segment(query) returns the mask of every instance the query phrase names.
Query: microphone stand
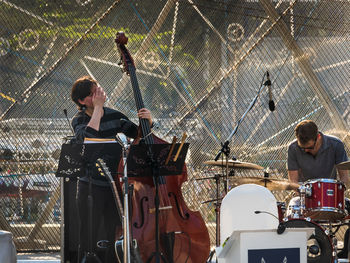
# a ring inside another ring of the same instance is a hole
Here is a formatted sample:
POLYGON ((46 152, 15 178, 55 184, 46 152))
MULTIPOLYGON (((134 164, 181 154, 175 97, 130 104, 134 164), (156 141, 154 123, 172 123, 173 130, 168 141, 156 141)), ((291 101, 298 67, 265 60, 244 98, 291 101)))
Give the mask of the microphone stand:
MULTIPOLYGON (((129 189, 128 179, 127 166, 127 159, 129 147, 130 145, 126 138, 124 140, 118 136, 116 136, 117 141, 120 145, 122 148, 123 167, 124 166, 123 172, 123 176, 122 180, 123 184, 123 196, 124 202, 123 207, 124 205, 123 222, 122 221, 123 228, 123 263, 130 263, 131 261, 130 244, 130 236, 129 213, 129 193, 128 195, 129 189)), ((121 135, 119 136, 123 136, 125 135, 121 135)))
MULTIPOLYGON (((102 262, 98 257, 94 251, 93 248, 93 237, 92 233, 93 225, 92 219, 93 215, 93 206, 92 185, 92 175, 93 163, 89 160, 85 160, 85 173, 87 174, 88 178, 88 195, 87 199, 88 215, 88 251, 85 251, 85 254, 81 262, 82 263, 93 262, 98 263, 102 263, 102 262)), ((83 151, 84 153, 86 149, 84 147, 83 151)))
MULTIPOLYGON (((268 85, 267 80, 265 83, 263 82, 265 78, 266 73, 265 73, 262 80, 260 87, 257 94, 247 109, 238 122, 236 126, 224 143, 221 143, 222 148, 219 151, 216 156, 214 160, 217 161, 223 153, 226 157, 226 165, 225 186, 225 193, 229 192, 228 191, 228 156, 230 153, 230 149, 229 144, 232 139, 232 138, 237 132, 239 126, 242 122, 246 116, 248 112, 252 109, 256 102, 263 88, 263 87, 268 85)), ((217 232, 221 230, 220 229, 218 225, 217 228, 217 232)), ((219 239, 218 241, 217 239, 216 244, 220 244, 220 243, 219 239)), ((218 239, 218 234, 216 238, 218 239)), ((211 255, 212 257, 212 252, 211 255)))
POLYGON ((237 132, 239 126, 242 122, 246 116, 248 112, 252 109, 256 102, 260 94, 263 87, 268 85, 268 82, 263 83, 266 73, 265 73, 263 77, 263 79, 257 94, 245 112, 237 123, 236 127, 234 129, 223 144, 222 142, 221 145, 222 147, 216 156, 214 160, 217 161, 220 157, 222 153, 226 155, 227 157, 230 152, 229 144, 232 138, 237 132))

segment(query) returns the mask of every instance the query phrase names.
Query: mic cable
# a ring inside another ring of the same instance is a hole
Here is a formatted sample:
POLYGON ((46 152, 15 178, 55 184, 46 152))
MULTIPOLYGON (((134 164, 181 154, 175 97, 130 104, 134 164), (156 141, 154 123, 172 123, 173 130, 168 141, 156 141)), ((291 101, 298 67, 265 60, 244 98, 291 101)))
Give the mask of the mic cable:
POLYGON ((261 211, 257 210, 253 212, 256 214, 265 213, 270 215, 277 219, 279 222, 279 224, 277 228, 277 234, 281 234, 284 233, 284 232, 286 228, 286 226, 284 222, 279 220, 279 218, 273 214, 269 212, 265 211, 261 211))

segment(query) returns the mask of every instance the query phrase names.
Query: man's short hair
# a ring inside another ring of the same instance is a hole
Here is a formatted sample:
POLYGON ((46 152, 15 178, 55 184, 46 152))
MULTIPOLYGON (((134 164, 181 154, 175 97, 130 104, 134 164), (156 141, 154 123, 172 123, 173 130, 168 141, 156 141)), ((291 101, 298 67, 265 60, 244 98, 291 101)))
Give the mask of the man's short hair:
POLYGON ((305 144, 311 140, 316 140, 318 132, 318 128, 316 124, 311 120, 304 120, 297 124, 297 125, 295 129, 295 134, 297 138, 297 139, 301 144, 305 144))
POLYGON ((97 85, 97 81, 91 77, 89 76, 83 76, 75 81, 72 88, 71 93, 71 99, 78 105, 80 109, 84 106, 78 102, 80 101, 78 100, 83 100, 83 99, 91 94, 91 89, 93 85, 97 85))

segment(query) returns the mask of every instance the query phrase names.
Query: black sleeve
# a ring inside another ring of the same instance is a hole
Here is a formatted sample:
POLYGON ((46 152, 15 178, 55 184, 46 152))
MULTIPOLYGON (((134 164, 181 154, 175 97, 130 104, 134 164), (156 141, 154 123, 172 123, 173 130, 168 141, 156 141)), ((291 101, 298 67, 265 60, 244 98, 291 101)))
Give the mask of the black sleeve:
POLYGON ((86 125, 88 124, 89 118, 83 115, 85 113, 80 114, 79 112, 72 120, 72 126, 74 130, 76 139, 78 143, 82 143, 86 137, 89 138, 97 138, 99 135, 98 131, 86 125))
POLYGON ((122 131, 126 136, 135 139, 137 137, 138 133, 138 126, 128 119, 122 119, 121 121, 122 131))

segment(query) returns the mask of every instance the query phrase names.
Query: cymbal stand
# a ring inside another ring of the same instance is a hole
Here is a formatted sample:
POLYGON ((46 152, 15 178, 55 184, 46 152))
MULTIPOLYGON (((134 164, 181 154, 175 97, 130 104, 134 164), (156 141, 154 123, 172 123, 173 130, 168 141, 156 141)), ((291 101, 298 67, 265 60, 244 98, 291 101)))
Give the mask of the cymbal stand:
MULTIPOLYGON (((215 206, 216 224, 216 247, 219 247, 220 245, 220 211, 221 201, 219 196, 220 188, 220 179, 221 175, 219 174, 215 174, 214 179, 215 177, 216 185, 216 199, 215 206)), ((207 262, 210 263, 215 252, 215 249, 210 252, 209 257, 207 262)), ((217 262, 218 262, 217 258, 216 261, 217 262)))
POLYGON ((216 245, 217 247, 220 246, 220 212, 221 200, 219 200, 220 180, 220 174, 216 174, 215 176, 216 186, 216 199, 217 199, 215 203, 216 224, 216 245))
MULTIPOLYGON (((225 167, 225 171, 223 167, 222 172, 222 173, 224 176, 224 190, 225 196, 228 192, 228 184, 229 186, 228 177, 228 155, 230 151, 229 147, 228 150, 227 156, 225 153, 226 164, 225 167)), ((218 191, 217 192, 218 194, 218 191)))

